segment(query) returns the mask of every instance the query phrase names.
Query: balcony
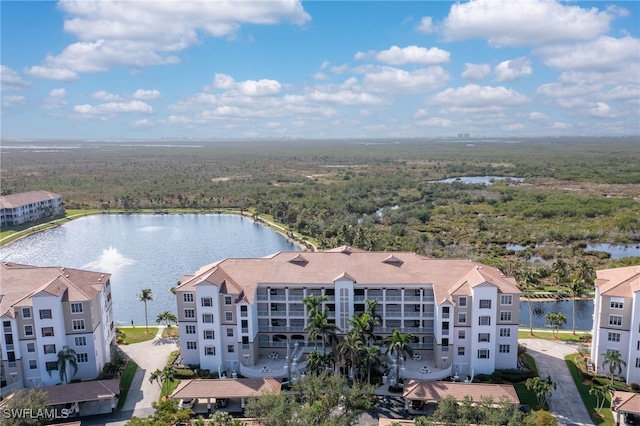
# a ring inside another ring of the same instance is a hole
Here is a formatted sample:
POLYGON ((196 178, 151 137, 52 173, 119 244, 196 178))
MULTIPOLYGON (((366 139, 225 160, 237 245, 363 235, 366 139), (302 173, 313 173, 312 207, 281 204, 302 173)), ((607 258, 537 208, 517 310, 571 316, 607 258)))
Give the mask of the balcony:
POLYGON ((303 317, 305 316, 305 312, 303 311, 292 310, 288 311, 288 316, 293 317, 303 317))

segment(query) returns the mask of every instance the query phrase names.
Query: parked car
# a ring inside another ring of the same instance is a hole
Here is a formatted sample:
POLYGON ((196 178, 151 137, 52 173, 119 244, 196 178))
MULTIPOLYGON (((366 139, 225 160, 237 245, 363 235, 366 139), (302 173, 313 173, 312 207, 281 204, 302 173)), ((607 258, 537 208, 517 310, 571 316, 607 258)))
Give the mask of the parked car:
POLYGON ((182 410, 183 409, 189 408, 193 408, 194 405, 197 401, 196 397, 191 399, 180 399, 178 403, 178 408, 182 410))

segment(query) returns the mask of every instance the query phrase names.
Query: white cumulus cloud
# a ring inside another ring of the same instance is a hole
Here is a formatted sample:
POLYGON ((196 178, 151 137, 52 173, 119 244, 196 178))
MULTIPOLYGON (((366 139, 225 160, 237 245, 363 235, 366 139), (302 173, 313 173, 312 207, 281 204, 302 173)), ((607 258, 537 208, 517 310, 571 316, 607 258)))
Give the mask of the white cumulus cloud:
POLYGON ((483 64, 465 63, 465 69, 462 74, 462 76, 465 80, 473 82, 477 82, 487 77, 491 72, 491 67, 487 64, 483 64))
POLYGON ((522 57, 511 60, 503 61, 494 68, 494 72, 497 81, 517 81, 520 77, 532 75, 532 69, 529 59, 522 57))
POLYGON ((120 102, 111 102, 95 105, 86 104, 74 106, 74 111, 84 116, 91 116, 105 120, 114 118, 119 115, 127 113, 143 113, 148 114, 153 112, 153 108, 149 105, 139 100, 130 100, 132 101, 120 102))
POLYGON ((144 100, 151 100, 158 99, 161 95, 159 91, 157 90, 150 90, 138 89, 137 91, 132 94, 133 99, 144 100))
POLYGON ((18 91, 25 90, 29 88, 31 84, 30 82, 26 81, 15 71, 9 67, 0 64, 0 91, 18 91))
POLYGON ((456 106, 464 106, 468 107, 477 106, 483 107, 494 106, 519 105, 529 102, 528 98, 514 90, 501 86, 496 87, 490 86, 482 86, 474 84, 470 84, 465 86, 457 88, 449 88, 429 98, 432 104, 456 106))
POLYGON ((420 33, 425 34, 429 34, 433 33, 435 29, 434 26, 433 21, 431 17, 423 17, 420 21, 416 26, 416 30, 420 33))
POLYGON ((437 66, 412 71, 408 71, 397 68, 389 67, 384 67, 374 70, 365 74, 363 81, 366 88, 376 92, 405 93, 412 93, 430 91, 438 88, 445 84, 450 78, 449 74, 441 67, 437 66))
POLYGON ((371 57, 382 63, 392 65, 418 64, 425 65, 441 64, 449 62, 450 58, 450 52, 436 47, 428 48, 413 45, 401 48, 397 46, 393 46, 386 50, 380 51, 359 52, 353 57, 357 60, 359 60, 371 57))

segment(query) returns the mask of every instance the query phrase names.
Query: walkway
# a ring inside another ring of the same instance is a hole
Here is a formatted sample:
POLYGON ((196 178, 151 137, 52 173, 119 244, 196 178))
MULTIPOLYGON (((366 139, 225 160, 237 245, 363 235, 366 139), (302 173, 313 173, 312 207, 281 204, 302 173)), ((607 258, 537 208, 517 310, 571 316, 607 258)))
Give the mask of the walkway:
POLYGON ((151 373, 157 369, 162 369, 167 363, 170 353, 178 349, 175 338, 161 338, 164 327, 160 326, 157 334, 154 339, 147 341, 129 345, 121 345, 120 347, 138 366, 125 403, 121 411, 107 415, 82 417, 82 426, 104 425, 113 426, 123 426, 132 416, 145 417, 152 415, 155 411, 151 404, 158 401, 160 397, 160 387, 156 382, 152 383, 149 380, 151 373))
POLYGON ((573 343, 561 342, 544 339, 520 339, 519 343, 527 347, 529 353, 535 360, 541 378, 551 377, 553 381, 557 384, 557 388, 548 400, 550 410, 556 417, 559 425, 594 425, 591 420, 578 391, 564 359, 565 356, 577 352, 577 344, 573 343))

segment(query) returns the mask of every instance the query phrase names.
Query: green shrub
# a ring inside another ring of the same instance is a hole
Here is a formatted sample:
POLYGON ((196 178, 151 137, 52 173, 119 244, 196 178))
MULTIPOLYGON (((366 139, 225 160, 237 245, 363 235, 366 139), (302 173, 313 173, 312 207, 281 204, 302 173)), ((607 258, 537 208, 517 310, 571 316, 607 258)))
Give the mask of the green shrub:
POLYGON ((477 383, 491 383, 491 376, 487 374, 476 374, 473 381, 477 383))
POLYGON ((179 380, 190 379, 194 378, 195 374, 194 371, 188 368, 177 368, 176 371, 175 378, 179 380))
POLYGON ((631 390, 635 392, 640 392, 640 383, 632 383, 630 386, 631 390))
POLYGON ((501 369, 495 371, 500 373, 503 380, 512 383, 517 383, 525 381, 530 378, 535 377, 535 373, 530 370, 508 369, 501 369))
POLYGON ((168 360, 168 365, 173 365, 176 361, 180 355, 180 351, 178 350, 170 353, 168 360))

